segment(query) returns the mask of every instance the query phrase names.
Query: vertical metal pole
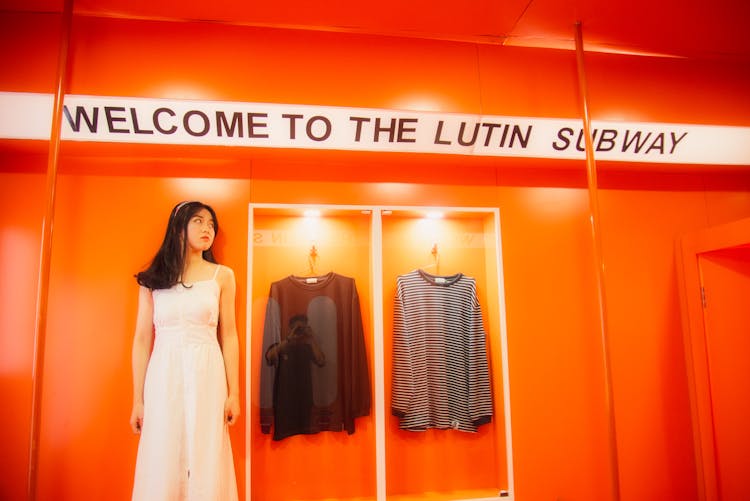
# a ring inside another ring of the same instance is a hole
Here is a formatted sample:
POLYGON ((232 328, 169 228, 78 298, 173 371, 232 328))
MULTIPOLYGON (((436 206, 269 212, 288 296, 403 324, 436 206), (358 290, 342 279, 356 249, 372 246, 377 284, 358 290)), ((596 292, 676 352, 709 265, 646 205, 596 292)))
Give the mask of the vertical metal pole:
POLYGON ((42 225, 42 233, 36 307, 32 370, 32 402, 30 430, 27 495, 29 501, 35 501, 37 496, 38 448, 40 429, 41 406, 48 303, 53 223, 54 217, 56 183, 59 160, 61 127, 65 83, 67 76, 68 52, 72 20, 73 0, 65 0, 63 8, 57 71, 57 86, 54 99, 51 133, 48 154, 48 161, 46 183, 46 208, 42 225))
POLYGON ((591 232, 593 242, 598 298, 600 330, 605 386, 605 401, 608 417, 608 437, 611 489, 611 501, 620 501, 619 465, 611 360, 609 345, 605 287, 605 278, 600 225, 600 214, 598 200, 598 189, 597 174, 588 105, 588 94, 586 76, 584 65, 584 56, 581 21, 577 21, 575 25, 575 40, 580 99, 583 111, 583 125, 584 129, 591 232))

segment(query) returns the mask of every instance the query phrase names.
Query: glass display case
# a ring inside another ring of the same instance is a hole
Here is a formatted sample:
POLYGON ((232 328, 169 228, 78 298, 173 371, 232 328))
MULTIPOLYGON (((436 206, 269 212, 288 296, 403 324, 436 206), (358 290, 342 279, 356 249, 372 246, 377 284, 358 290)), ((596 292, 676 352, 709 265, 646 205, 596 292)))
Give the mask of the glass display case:
POLYGON ((396 208, 383 211, 382 226, 383 333, 385 390, 387 405, 385 437, 387 500, 439 499, 486 499, 509 498, 512 491, 510 428, 507 383, 507 368, 499 229, 499 212, 494 209, 440 208, 396 208), (431 326, 440 335, 426 338, 427 350, 441 350, 433 356, 426 357, 428 368, 416 368, 417 379, 427 379, 429 398, 430 427, 420 431, 402 429, 402 421, 392 403, 400 390, 394 382, 399 372, 398 335, 414 336, 422 326, 401 327, 405 314, 411 314, 413 323, 426 321, 444 323, 447 327, 431 326), (475 430, 456 421, 445 423, 435 408, 441 405, 434 400, 448 400, 447 405, 481 408, 480 398, 491 401, 491 418, 486 417, 487 410, 477 411, 484 418, 475 430), (431 309, 426 296, 433 290, 445 295, 444 304, 437 304, 441 311, 425 316, 408 311, 415 308, 431 309), (486 357, 489 393, 483 397, 465 386, 480 386, 484 370, 480 361, 474 364, 476 356, 486 357), (448 355, 459 360, 455 363, 441 361, 444 348, 434 346, 443 339, 459 344, 448 355), (472 330, 484 330, 485 343, 480 352, 472 351, 472 330), (441 372, 448 375, 452 391, 439 393, 441 372), (459 322, 454 316, 480 315, 481 327, 469 325, 471 317, 459 322), (474 290, 451 292, 465 281, 473 282, 474 290), (404 291, 405 284, 418 288, 412 294, 404 291), (476 373, 463 378, 457 371, 476 373), (445 367, 429 368, 441 362, 445 367), (458 338, 452 330, 463 331, 458 338))
POLYGON ((248 499, 267 501, 329 499, 359 500, 472 499, 513 499, 512 455, 499 210, 491 208, 339 206, 317 206, 286 204, 250 204, 249 285, 247 367, 248 415, 248 499), (474 417, 432 416, 414 426, 397 402, 404 402, 404 385, 421 387, 423 412, 441 414, 438 409, 481 408, 474 417), (420 371, 403 370, 415 361, 402 348, 417 342, 409 323, 427 310, 435 312, 422 342, 431 354, 420 371), (300 318, 309 325, 306 345, 293 333, 300 318), (447 294, 438 308, 420 295, 423 291, 447 294), (406 298, 401 285, 408 280, 425 290, 406 298), (299 417, 303 407, 301 428, 279 418, 287 412, 299 417), (435 354, 443 335, 449 348, 435 354), (334 416, 353 414, 350 425, 334 416), (362 393, 367 392, 369 406, 363 408, 362 393), (288 306, 307 294, 301 305, 288 306), (284 381, 296 381, 292 391, 284 381))

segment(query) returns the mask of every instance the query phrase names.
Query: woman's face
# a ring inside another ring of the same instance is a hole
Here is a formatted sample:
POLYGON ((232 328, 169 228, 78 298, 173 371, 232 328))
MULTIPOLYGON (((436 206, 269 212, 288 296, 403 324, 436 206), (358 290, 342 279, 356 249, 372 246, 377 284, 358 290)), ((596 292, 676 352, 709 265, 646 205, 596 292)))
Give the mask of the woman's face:
POLYGON ((210 249, 213 244, 215 236, 215 223, 208 209, 202 208, 192 216, 188 222, 187 229, 187 238, 188 250, 198 251, 202 252, 210 249))

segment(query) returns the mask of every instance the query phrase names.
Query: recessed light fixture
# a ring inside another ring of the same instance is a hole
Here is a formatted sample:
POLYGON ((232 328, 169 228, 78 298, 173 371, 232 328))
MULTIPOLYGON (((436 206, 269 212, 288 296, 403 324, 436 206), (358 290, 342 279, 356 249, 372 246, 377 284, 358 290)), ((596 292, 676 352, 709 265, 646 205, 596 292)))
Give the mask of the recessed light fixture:
POLYGON ((313 218, 314 217, 320 217, 321 213, 321 211, 316 209, 306 209, 304 212, 304 216, 313 218))
POLYGON ((427 212, 425 217, 429 219, 442 219, 444 216, 443 212, 437 211, 429 211, 431 212, 427 212))

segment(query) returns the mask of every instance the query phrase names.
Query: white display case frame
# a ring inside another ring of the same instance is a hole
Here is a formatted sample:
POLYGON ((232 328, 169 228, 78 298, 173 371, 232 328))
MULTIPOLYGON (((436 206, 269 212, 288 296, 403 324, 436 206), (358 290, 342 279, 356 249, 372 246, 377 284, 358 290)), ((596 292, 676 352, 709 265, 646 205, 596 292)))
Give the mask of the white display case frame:
MULTIPOLYGON (((326 212, 346 212, 369 214, 371 221, 370 227, 371 301, 373 340, 372 368, 375 439, 376 501, 387 501, 386 454, 386 424, 384 329, 383 315, 384 311, 383 254, 383 218, 394 213, 417 213, 439 212, 449 214, 464 214, 491 217, 494 231, 495 262, 499 320, 499 332, 488 334, 500 343, 504 434, 507 487, 492 497, 471 498, 453 501, 481 501, 514 500, 514 486, 509 363, 500 218, 500 209, 488 207, 436 206, 397 206, 325 204, 250 203, 248 209, 247 296, 246 313, 247 322, 245 354, 246 358, 245 395, 246 408, 250 408, 253 385, 257 385, 257 366, 252 356, 253 297, 254 223, 256 211, 288 213, 303 215, 306 210, 319 210, 324 218, 326 212)), ((252 501, 252 449, 251 416, 249 411, 245 414, 246 428, 245 494, 248 501, 252 501)))

